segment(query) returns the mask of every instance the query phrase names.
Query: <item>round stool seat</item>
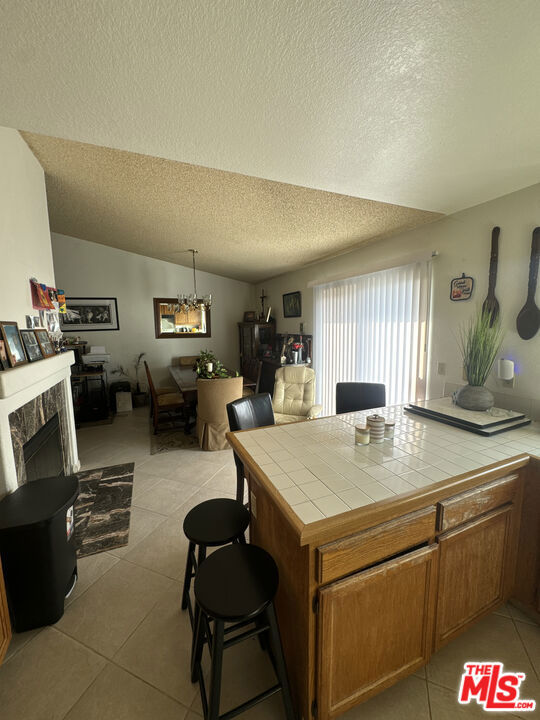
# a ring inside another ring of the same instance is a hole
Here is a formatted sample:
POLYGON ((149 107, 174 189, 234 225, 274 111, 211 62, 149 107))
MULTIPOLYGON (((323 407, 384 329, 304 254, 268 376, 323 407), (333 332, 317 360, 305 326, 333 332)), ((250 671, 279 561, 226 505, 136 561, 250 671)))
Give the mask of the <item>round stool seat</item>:
POLYGON ((278 570, 273 558, 263 549, 253 545, 234 544, 224 547, 214 552, 200 565, 195 580, 194 588, 196 600, 207 615, 227 621, 246 619, 259 614, 273 599, 277 591, 279 579, 278 570))
POLYGON ((236 500, 228 498, 219 498, 202 502, 188 512, 184 519, 183 528, 185 534, 188 539, 198 545, 213 546, 220 546, 233 541, 245 532, 250 522, 250 515, 248 510, 236 500))

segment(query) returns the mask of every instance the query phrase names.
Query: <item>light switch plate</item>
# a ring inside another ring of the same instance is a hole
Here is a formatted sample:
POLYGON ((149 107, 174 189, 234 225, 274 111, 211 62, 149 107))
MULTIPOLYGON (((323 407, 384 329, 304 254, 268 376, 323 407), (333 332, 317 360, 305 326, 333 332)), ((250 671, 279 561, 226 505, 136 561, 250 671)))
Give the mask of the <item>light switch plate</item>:
POLYGON ((446 374, 446 363, 444 362, 438 362, 437 365, 437 374, 441 376, 445 376, 446 374))

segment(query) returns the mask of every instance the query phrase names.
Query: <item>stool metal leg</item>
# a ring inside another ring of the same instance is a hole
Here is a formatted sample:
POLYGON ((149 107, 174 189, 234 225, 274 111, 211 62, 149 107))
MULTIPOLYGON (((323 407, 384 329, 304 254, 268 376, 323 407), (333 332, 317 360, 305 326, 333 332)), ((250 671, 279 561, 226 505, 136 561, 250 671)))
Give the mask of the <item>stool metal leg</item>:
POLYGON ((291 697, 286 667, 282 649, 281 641, 273 603, 270 603, 265 612, 266 618, 269 626, 268 637, 272 651, 274 661, 274 665, 278 680, 282 688, 282 696, 287 720, 296 720, 291 697))
POLYGON ((212 645, 212 661, 211 666, 210 689, 208 707, 208 720, 218 720, 219 716, 221 688, 222 665, 224 645, 224 621, 215 618, 214 625, 214 633, 212 645))
POLYGON ((184 581, 182 596, 182 602, 181 607, 184 611, 188 606, 189 598, 189 594, 193 569, 192 559, 192 555, 195 549, 195 544, 190 541, 189 544, 186 562, 184 581))

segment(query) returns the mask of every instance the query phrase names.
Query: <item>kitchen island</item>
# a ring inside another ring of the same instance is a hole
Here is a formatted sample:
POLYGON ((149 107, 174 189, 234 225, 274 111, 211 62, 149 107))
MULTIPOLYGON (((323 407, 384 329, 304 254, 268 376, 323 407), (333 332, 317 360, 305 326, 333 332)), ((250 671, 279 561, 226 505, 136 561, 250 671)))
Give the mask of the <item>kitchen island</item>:
POLYGON ((271 552, 280 570, 280 586, 276 603, 293 695, 300 718, 333 718, 396 683, 428 662, 431 654, 511 597, 535 618, 539 618, 540 472, 540 427, 536 424, 492 437, 483 437, 406 413, 399 406, 229 434, 230 443, 243 462, 249 489, 252 541, 271 552), (353 428, 374 411, 395 422, 395 437, 377 445, 356 446, 353 428))

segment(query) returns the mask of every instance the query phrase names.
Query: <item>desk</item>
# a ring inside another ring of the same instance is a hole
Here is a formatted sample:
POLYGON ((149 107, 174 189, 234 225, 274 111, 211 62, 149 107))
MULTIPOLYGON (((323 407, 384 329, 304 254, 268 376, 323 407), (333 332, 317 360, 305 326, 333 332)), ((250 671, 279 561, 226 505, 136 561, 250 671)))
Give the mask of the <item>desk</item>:
POLYGON ((540 616, 540 424, 486 438, 406 413, 398 406, 228 434, 229 442, 243 463, 249 487, 252 541, 270 551, 278 566, 281 579, 276 604, 293 697, 299 717, 309 720, 316 713, 318 720, 331 720, 426 665, 434 652, 510 598, 537 620, 540 616), (395 438, 378 445, 355 446, 354 426, 376 411, 395 422, 395 438))
POLYGON ((171 377, 181 392, 184 398, 184 414, 185 430, 186 434, 190 434, 192 426, 189 422, 190 417, 196 417, 197 395, 197 376, 191 367, 179 366, 169 366, 168 369, 171 377))

